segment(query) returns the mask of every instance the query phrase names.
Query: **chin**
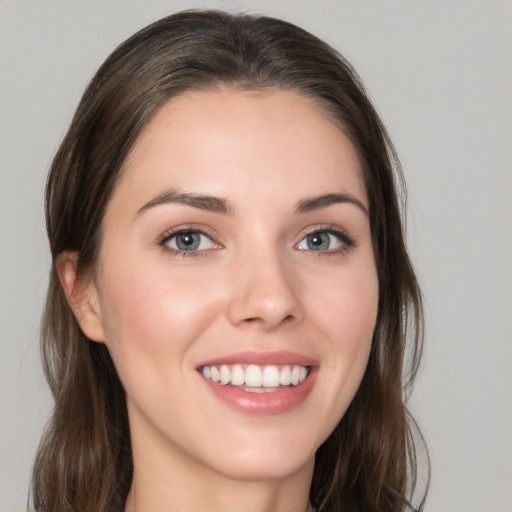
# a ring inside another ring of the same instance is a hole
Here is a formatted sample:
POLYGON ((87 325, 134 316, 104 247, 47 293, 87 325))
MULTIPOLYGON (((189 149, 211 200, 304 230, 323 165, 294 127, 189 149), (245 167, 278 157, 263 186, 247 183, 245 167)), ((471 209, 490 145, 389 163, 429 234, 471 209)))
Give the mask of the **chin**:
POLYGON ((229 458, 213 469, 218 473, 232 480, 246 481, 250 482, 287 479, 295 474, 307 471, 312 471, 314 464, 314 455, 307 458, 297 459, 281 459, 279 460, 275 457, 263 457, 259 455, 254 455, 249 458, 245 457, 233 460, 229 458))
POLYGON ((211 469, 227 478, 246 481, 258 481, 283 479, 304 471, 312 473, 317 445, 311 442, 312 436, 308 439, 297 436, 297 432, 284 432, 280 433, 277 429, 273 432, 261 432, 252 436, 252 441, 248 443, 245 437, 237 442, 232 436, 229 443, 224 443, 224 447, 229 447, 221 451, 221 455, 212 460, 212 452, 208 454, 211 469))

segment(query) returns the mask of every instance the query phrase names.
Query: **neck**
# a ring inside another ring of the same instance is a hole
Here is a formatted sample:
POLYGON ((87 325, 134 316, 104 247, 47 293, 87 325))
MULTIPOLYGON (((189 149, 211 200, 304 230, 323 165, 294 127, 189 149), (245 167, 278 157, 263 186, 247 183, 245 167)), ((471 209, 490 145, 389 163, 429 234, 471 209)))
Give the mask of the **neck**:
POLYGON ((296 472, 279 478, 250 480, 246 479, 238 479, 223 475, 188 460, 182 460, 174 451, 172 463, 162 455, 154 452, 139 453, 134 450, 134 472, 131 489, 127 499, 125 512, 238 512, 242 510, 246 512, 309 512, 309 491, 313 472, 314 460, 310 461, 296 472))
POLYGON ((311 477, 309 470, 306 475, 300 473, 275 481, 238 481, 220 476, 206 479, 200 477, 190 478, 187 474, 167 476, 161 475, 156 479, 152 476, 134 473, 133 483, 126 504, 125 512, 238 512, 242 510, 246 512, 309 512, 309 489, 311 477))

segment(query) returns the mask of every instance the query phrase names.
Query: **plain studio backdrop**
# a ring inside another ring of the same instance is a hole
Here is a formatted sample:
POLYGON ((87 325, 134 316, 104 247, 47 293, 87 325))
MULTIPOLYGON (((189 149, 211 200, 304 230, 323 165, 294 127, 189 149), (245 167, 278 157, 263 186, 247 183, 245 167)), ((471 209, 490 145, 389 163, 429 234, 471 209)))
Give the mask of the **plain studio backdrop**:
POLYGON ((328 41, 350 60, 362 77, 396 145, 404 167, 409 190, 408 243, 423 286, 427 309, 427 341, 426 360, 410 404, 424 430, 432 460, 431 492, 427 504, 428 512, 512 512, 512 107, 512 2, 487 0, 475 2, 427 1, 254 0, 240 1, 81 2, 15 1, 0 3, 0 459, 0 512, 25 511, 31 463, 52 402, 42 374, 38 350, 39 319, 45 295, 50 258, 44 229, 43 192, 48 165, 66 129, 83 90, 95 70, 117 44, 147 23, 177 10, 196 7, 216 7, 273 15, 296 23, 328 41))

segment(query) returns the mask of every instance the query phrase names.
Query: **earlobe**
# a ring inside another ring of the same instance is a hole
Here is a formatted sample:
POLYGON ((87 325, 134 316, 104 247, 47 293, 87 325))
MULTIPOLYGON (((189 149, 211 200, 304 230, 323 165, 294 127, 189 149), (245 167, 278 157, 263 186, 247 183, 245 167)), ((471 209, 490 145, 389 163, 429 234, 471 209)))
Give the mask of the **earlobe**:
POLYGON ((77 273, 78 263, 78 251, 63 251, 58 257, 56 263, 57 272, 64 292, 68 302, 84 334, 93 341, 102 342, 106 342, 97 287, 91 278, 78 277, 77 273))

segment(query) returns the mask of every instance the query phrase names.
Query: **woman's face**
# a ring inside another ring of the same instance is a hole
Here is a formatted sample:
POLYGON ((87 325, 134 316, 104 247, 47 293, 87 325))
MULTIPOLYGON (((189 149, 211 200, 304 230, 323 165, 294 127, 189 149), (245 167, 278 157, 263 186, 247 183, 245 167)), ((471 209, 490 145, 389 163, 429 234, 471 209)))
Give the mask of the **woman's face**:
POLYGON ((365 371, 377 315, 378 287, 367 212, 368 201, 357 156, 350 141, 310 100, 294 92, 225 92, 183 94, 165 104, 140 135, 124 167, 124 172, 113 193, 104 218, 102 245, 91 297, 96 298, 102 332, 95 338, 107 345, 126 391, 135 463, 145 458, 157 469, 176 464, 240 479, 280 478, 313 467, 314 453, 335 427, 354 397, 365 371))

